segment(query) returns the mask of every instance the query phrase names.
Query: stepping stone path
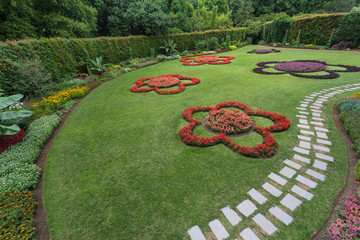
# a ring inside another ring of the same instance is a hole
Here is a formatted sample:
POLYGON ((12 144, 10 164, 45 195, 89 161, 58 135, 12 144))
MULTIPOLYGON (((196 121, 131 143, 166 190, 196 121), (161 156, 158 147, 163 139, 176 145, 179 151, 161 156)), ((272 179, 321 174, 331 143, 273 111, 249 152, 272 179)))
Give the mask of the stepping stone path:
MULTIPOLYGON (((270 235, 282 230, 296 219, 296 209, 301 207, 303 201, 307 202, 317 197, 312 192, 317 186, 319 182, 326 181, 326 172, 328 165, 337 160, 331 154, 331 149, 332 143, 328 135, 332 136, 326 125, 325 119, 330 119, 322 112, 323 108, 329 100, 337 94, 349 91, 360 90, 360 83, 356 84, 348 84, 343 86, 326 89, 312 93, 307 96, 298 104, 296 117, 298 123, 292 126, 297 129, 298 135, 298 145, 293 148, 293 157, 284 160, 279 172, 271 172, 268 176, 268 178, 263 180, 261 187, 257 188, 249 187, 247 195, 239 196, 239 203, 234 211, 228 206, 221 209, 223 214, 230 223, 225 225, 228 229, 217 219, 208 223, 211 230, 217 239, 230 239, 229 232, 234 232, 230 226, 242 229, 239 234, 241 239, 248 240, 256 240, 265 239, 270 235), (277 203, 266 210, 257 208, 271 199, 277 203), (251 228, 241 227, 244 220, 255 222, 251 228), (288 181, 287 179, 291 179, 295 176, 295 180, 288 181), (273 223, 273 219, 280 220, 273 223), (252 200, 246 199, 250 196, 252 200)), ((187 233, 192 240, 206 240, 205 236, 197 225, 188 229, 187 233)), ((238 236, 231 236, 231 239, 238 238, 238 236)), ((203 226, 206 230, 208 226, 203 226)))

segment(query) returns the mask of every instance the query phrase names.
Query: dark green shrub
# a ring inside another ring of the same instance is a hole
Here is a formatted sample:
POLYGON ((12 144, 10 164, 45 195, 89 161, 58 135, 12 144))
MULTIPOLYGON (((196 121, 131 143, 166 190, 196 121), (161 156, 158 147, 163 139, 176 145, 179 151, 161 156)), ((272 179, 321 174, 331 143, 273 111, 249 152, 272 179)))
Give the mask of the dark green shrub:
POLYGON ((208 47, 208 49, 211 50, 217 50, 219 47, 218 38, 216 37, 212 37, 207 41, 208 47))
POLYGON ((288 15, 284 15, 277 18, 273 21, 271 33, 271 41, 274 42, 281 42, 284 38, 286 32, 290 27, 292 20, 288 15))
POLYGON ((257 43, 260 40, 262 27, 262 23, 259 21, 253 21, 248 20, 245 24, 247 27, 247 33, 248 37, 250 37, 253 41, 257 43))
POLYGON ((338 28, 337 29, 334 35, 333 42, 331 43, 337 43, 341 41, 351 41, 353 46, 358 46, 360 43, 360 7, 354 7, 351 11, 350 13, 345 14, 342 18, 338 28))
POLYGON ((201 41, 197 41, 195 44, 195 50, 199 50, 204 51, 206 50, 207 43, 206 40, 199 40, 201 41))
POLYGON ((272 23, 274 22, 268 22, 264 24, 262 30, 262 34, 261 38, 265 43, 269 43, 271 40, 271 35, 272 23))

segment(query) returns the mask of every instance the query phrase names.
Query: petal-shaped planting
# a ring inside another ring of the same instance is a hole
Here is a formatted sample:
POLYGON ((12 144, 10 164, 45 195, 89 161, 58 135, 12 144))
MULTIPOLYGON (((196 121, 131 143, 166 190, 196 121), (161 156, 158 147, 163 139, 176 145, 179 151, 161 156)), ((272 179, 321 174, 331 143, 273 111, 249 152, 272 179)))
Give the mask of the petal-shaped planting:
POLYGON ((182 61, 184 65, 193 66, 207 64, 214 64, 212 65, 221 64, 227 64, 231 63, 231 60, 236 58, 232 56, 222 56, 208 55, 206 56, 201 56, 194 58, 187 58, 181 59, 181 63, 182 61))
POLYGON ((253 50, 246 53, 253 54, 251 53, 259 54, 263 54, 276 53, 281 52, 280 50, 272 49, 256 49, 258 50, 253 50))

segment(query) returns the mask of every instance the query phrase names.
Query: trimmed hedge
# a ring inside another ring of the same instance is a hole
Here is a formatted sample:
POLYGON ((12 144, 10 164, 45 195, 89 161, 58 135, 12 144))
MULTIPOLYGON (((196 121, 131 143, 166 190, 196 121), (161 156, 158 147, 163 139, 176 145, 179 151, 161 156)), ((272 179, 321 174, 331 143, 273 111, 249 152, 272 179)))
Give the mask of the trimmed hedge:
POLYGON ((0 44, 0 89, 3 82, 14 82, 18 77, 16 71, 16 63, 24 59, 30 59, 38 58, 41 62, 51 73, 53 80, 56 81, 60 78, 66 75, 71 74, 77 71, 87 69, 86 66, 90 64, 90 59, 94 59, 99 56, 103 56, 105 63, 118 63, 133 57, 142 57, 149 56, 152 48, 157 52, 163 43, 163 39, 173 39, 177 46, 177 51, 192 50, 195 48, 195 44, 200 40, 206 40, 216 36, 219 40, 224 39, 228 36, 235 41, 242 40, 245 28, 235 28, 233 29, 224 29, 212 30, 200 32, 172 34, 164 36, 140 36, 118 37, 105 37, 81 39, 52 38, 50 39, 43 38, 38 40, 30 39, 17 41, 13 42, 9 41, 0 44))

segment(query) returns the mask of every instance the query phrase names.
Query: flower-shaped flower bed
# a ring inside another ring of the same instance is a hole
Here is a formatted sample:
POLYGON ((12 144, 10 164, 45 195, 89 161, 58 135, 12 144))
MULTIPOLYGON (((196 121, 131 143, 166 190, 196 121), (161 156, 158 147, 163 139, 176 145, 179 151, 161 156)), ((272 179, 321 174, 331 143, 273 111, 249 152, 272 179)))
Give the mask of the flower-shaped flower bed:
POLYGON ((222 102, 213 107, 208 106, 206 107, 202 106, 192 107, 185 109, 182 115, 183 117, 189 124, 181 129, 179 135, 182 142, 189 146, 202 147, 209 147, 219 144, 223 144, 235 152, 244 156, 256 158, 269 158, 275 156, 278 150, 278 145, 275 138, 272 133, 284 131, 290 128, 290 122, 285 116, 275 113, 258 110, 254 111, 244 103, 232 101, 222 102), (239 137, 253 133, 253 132, 257 133, 263 137, 263 142, 253 147, 246 147, 236 143, 231 140, 230 137, 239 137), (274 124, 265 128, 257 126, 251 116, 258 116, 270 119, 274 122, 274 124), (193 132, 196 127, 202 127, 207 131, 214 135, 210 137, 201 137, 193 133, 193 132), (205 116, 202 121, 193 118, 193 114, 199 112, 208 112, 208 115, 205 116), (232 108, 231 110, 226 108, 232 108))
POLYGON ((329 79, 338 78, 340 75, 336 72, 356 72, 360 71, 360 67, 345 65, 336 65, 328 64, 325 62, 313 60, 295 60, 297 61, 281 62, 274 61, 268 62, 262 62, 257 64, 260 68, 253 69, 253 72, 263 74, 289 74, 293 76, 301 77, 305 78, 322 79, 329 79), (266 71, 266 69, 271 69, 276 71, 266 71), (331 67, 338 67, 338 69, 331 69, 331 67), (319 74, 320 71, 326 74, 319 74))
POLYGON ((256 49, 258 50, 253 50, 246 53, 264 54, 275 53, 281 52, 280 50, 272 49, 256 49))
POLYGON ((139 93, 144 92, 154 91, 160 94, 164 94, 165 95, 170 94, 174 94, 179 93, 185 90, 185 86, 195 85, 201 82, 198 78, 187 77, 177 74, 170 74, 168 75, 163 75, 156 77, 141 78, 136 81, 136 85, 130 88, 130 91, 139 93), (166 90, 166 88, 171 88, 175 86, 178 86, 178 88, 173 90, 166 90))
POLYGON ((185 65, 191 66, 207 64, 226 64, 231 63, 231 60, 236 58, 235 57, 229 56, 220 56, 208 55, 206 56, 201 56, 194 58, 187 58, 181 59, 181 62, 185 65))

